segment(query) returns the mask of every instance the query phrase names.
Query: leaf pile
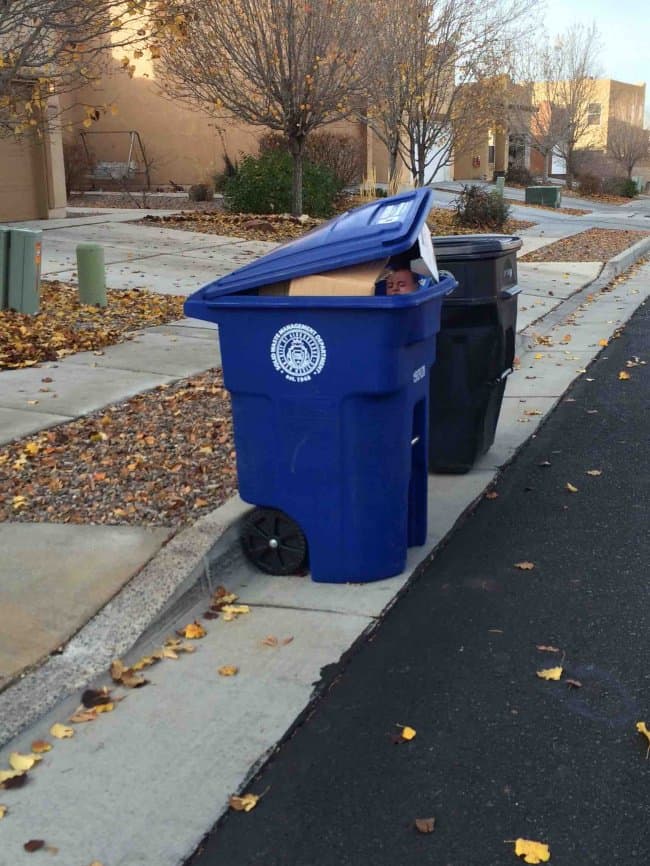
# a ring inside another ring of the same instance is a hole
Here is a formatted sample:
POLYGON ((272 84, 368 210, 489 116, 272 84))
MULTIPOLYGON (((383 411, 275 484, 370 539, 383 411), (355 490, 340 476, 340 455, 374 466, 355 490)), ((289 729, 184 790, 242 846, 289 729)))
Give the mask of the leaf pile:
POLYGON ((505 200, 508 204, 520 207, 531 207, 539 209, 550 210, 556 213, 562 213, 577 216, 587 215, 593 212, 592 211, 583 209, 567 207, 561 207, 557 208, 549 205, 535 204, 514 199, 506 198, 505 200))
MULTIPOLYGON (((170 216, 147 215, 141 222, 143 224, 227 236, 273 242, 283 242, 299 237, 321 224, 323 220, 311 218, 298 218, 285 214, 256 215, 231 213, 220 211, 213 212, 183 212, 170 216)), ((430 212, 427 222, 433 234, 443 235, 480 233, 481 229, 463 227, 456 223, 454 211, 442 208, 435 208, 430 212)), ((534 223, 510 219, 502 229, 506 233, 512 233, 531 227, 534 223)), ((351 197, 341 202, 341 211, 364 204, 367 200, 351 197)), ((485 228, 486 233, 493 230, 485 228)))
POLYGON ((642 231, 622 230, 612 230, 597 228, 593 228, 578 234, 562 239, 522 256, 519 260, 523 262, 574 261, 606 261, 622 252, 637 242, 648 237, 650 233, 642 231))
POLYGON ((159 294, 136 289, 120 291, 112 290, 107 293, 108 305, 104 308, 80 304, 76 287, 57 281, 43 281, 41 287, 41 312, 34 316, 0 309, 0 370, 31 366, 44 361, 54 361, 75 352, 94 350, 128 340, 130 332, 146 326, 160 325, 183 317, 183 297, 159 294))
POLYGON ((169 228, 255 240, 274 242, 282 242, 294 239, 321 224, 323 220, 309 217, 301 219, 285 214, 275 214, 263 215, 232 213, 219 210, 207 212, 185 211, 169 216, 146 215, 140 224, 169 228))
POLYGON ((0 447, 0 520, 35 522, 158 525, 180 528, 223 503, 236 491, 236 475, 229 396, 223 387, 222 372, 214 370, 161 387, 71 422, 41 432, 0 447))

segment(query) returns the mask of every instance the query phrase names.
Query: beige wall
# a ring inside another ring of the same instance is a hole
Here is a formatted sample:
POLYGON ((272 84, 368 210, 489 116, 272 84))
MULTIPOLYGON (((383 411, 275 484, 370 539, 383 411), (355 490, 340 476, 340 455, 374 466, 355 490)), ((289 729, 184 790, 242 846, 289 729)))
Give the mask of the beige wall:
MULTIPOLYGON (((206 114, 183 103, 165 98, 160 92, 155 81, 155 71, 150 65, 145 77, 136 73, 132 79, 119 70, 119 63, 115 62, 111 73, 104 76, 98 86, 75 93, 75 103, 113 107, 88 129, 87 141, 96 159, 111 162, 127 162, 129 139, 127 135, 103 135, 99 132, 138 130, 149 159, 153 159, 151 177, 153 185, 166 185, 170 182, 186 185, 210 179, 224 168, 224 148, 232 160, 240 159, 243 154, 256 153, 259 137, 269 130, 248 126, 236 121, 215 121, 206 114)), ((344 122, 330 125, 324 128, 358 137, 366 151, 372 154, 377 173, 377 180, 384 180, 387 173, 387 155, 384 147, 374 137, 368 142, 364 124, 344 122)), ((67 140, 78 140, 84 116, 83 109, 68 109, 71 122, 66 134, 67 140)))
MULTIPOLYGON (((39 137, 33 133, 18 139, 0 139, 0 221, 8 222, 66 216, 66 195, 61 135, 59 130, 53 129, 39 137)), ((55 106, 50 106, 50 112, 55 113, 55 106)))

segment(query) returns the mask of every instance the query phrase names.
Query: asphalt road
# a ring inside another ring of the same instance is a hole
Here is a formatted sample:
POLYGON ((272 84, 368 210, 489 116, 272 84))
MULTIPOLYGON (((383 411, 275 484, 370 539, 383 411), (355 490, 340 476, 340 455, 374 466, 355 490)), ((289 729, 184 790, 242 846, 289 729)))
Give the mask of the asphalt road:
POLYGON ((252 812, 228 812, 190 862, 196 866, 495 866, 519 862, 512 841, 519 837, 548 843, 553 866, 633 866, 650 862, 650 761, 635 723, 650 720, 649 506, 650 306, 646 304, 593 363, 502 477, 494 499, 483 500, 355 654, 327 675, 332 685, 246 790, 266 793, 252 812), (560 682, 541 680, 535 671, 560 665, 565 669, 560 682), (414 818, 436 817, 435 832, 421 835, 413 827, 414 818), (418 732, 411 742, 394 743, 402 724, 418 732), (625 363, 636 355, 648 364, 627 368, 625 363), (514 567, 522 560, 534 563, 532 571, 514 567), (559 653, 538 650, 540 645, 557 647, 559 653))

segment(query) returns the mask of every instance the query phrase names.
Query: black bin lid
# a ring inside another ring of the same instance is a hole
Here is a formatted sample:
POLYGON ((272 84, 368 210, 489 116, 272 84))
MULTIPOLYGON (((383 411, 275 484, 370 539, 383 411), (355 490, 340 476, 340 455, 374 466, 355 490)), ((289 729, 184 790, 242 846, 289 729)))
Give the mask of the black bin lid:
POLYGON ((433 236, 432 239, 436 257, 441 262, 448 260, 463 260, 492 259, 517 252, 522 246, 522 240, 517 236, 493 234, 469 234, 467 235, 433 236))

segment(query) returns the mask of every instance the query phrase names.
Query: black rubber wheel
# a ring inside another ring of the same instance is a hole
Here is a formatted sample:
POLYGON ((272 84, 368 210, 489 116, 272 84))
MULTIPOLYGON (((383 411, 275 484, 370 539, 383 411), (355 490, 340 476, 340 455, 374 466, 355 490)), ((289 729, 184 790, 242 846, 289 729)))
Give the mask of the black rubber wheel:
POLYGON ((280 510, 269 508, 256 508, 244 521, 240 535, 243 551, 250 562, 263 572, 275 575, 293 575, 304 571, 307 564, 307 544, 306 539, 298 524, 280 510))

